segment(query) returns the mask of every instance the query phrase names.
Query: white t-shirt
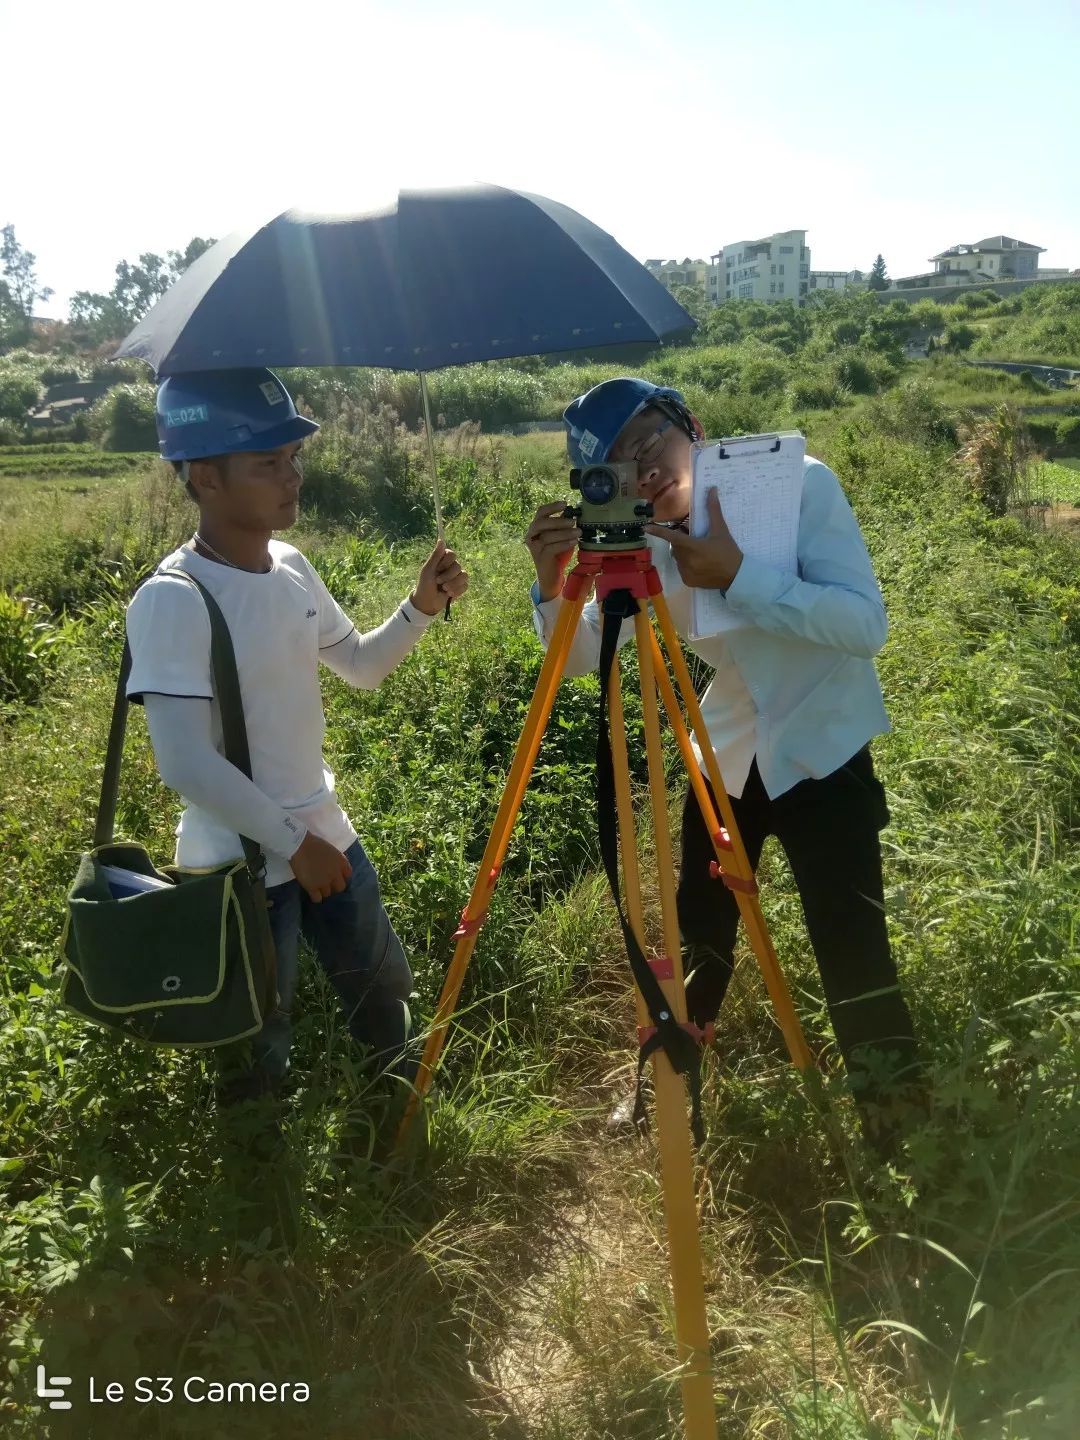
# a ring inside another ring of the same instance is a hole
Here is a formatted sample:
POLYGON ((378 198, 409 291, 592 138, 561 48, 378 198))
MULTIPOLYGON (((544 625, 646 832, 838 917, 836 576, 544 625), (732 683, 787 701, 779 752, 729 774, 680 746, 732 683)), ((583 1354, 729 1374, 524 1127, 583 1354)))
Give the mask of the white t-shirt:
MULTIPOLYGON (((322 758, 325 721, 318 672, 320 658, 330 665, 358 648, 353 626, 302 553, 280 540, 269 541, 272 569, 257 574, 213 562, 184 547, 167 556, 158 568, 180 568, 195 576, 215 598, 229 627, 236 658, 254 785, 298 822, 344 852, 357 835, 338 802, 334 777, 322 758)), ((210 699, 214 748, 224 754, 219 708, 212 684, 209 616, 202 595, 182 579, 157 574, 137 591, 127 610, 126 625, 133 663, 126 690, 130 699, 148 693, 210 699)), ((193 868, 219 865, 241 854, 237 830, 204 804, 186 803, 177 830, 176 864, 193 868)), ((376 668, 372 684, 407 652, 431 619, 406 602, 378 636, 392 651, 376 668)), ((267 848, 267 886, 294 878, 286 857, 267 848)), ((364 675, 346 674, 352 683, 365 683, 364 675)))

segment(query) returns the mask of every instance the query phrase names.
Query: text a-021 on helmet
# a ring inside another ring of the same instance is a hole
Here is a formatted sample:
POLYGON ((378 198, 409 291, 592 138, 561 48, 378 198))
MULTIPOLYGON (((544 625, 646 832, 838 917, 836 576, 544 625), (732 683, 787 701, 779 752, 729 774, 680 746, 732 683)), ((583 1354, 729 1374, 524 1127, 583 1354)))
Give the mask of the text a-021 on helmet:
POLYGON ((198 404, 169 410, 165 412, 165 423, 170 429, 194 423, 205 423, 210 419, 207 404, 198 404))

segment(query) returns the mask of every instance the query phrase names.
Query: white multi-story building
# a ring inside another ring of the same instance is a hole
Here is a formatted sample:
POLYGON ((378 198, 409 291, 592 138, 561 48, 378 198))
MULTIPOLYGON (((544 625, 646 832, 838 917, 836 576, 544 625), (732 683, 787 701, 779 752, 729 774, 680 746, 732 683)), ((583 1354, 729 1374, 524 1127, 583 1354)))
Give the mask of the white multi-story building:
POLYGON ((788 230, 760 239, 727 245, 717 254, 710 257, 716 267, 715 284, 706 292, 715 304, 734 299, 753 299, 766 302, 789 300, 800 306, 808 293, 810 270, 810 251, 806 244, 806 230, 788 230))

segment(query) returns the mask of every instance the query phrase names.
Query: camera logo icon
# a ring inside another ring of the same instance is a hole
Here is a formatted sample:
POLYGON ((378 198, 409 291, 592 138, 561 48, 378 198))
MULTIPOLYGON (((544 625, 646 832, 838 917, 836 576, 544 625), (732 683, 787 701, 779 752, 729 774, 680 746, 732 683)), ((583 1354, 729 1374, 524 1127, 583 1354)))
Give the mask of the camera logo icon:
POLYGON ((64 1410, 72 1408, 72 1402, 64 1398, 64 1387, 72 1385, 72 1377, 49 1377, 46 1384, 45 1365, 37 1365, 37 1394, 39 1398, 48 1399, 50 1410, 64 1410))

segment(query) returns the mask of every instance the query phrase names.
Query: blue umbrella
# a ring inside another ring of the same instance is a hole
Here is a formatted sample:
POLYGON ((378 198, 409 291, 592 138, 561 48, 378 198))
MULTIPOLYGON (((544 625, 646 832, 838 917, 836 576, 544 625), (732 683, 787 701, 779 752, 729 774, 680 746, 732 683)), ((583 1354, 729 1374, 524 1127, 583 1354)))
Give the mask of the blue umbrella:
POLYGON ((290 209, 259 228, 239 231, 216 243, 189 268, 125 339, 115 356, 146 359, 159 376, 185 371, 265 365, 356 366, 414 370, 420 375, 439 533, 442 527, 425 372, 484 360, 671 340, 689 335, 696 323, 657 280, 609 235, 576 212, 544 197, 488 185, 441 190, 404 190, 392 207, 360 215, 309 214, 290 209))

